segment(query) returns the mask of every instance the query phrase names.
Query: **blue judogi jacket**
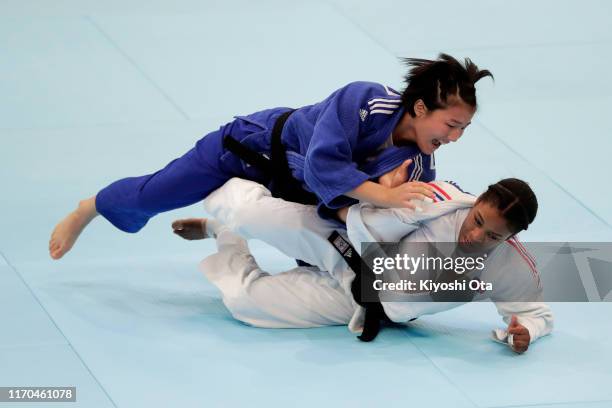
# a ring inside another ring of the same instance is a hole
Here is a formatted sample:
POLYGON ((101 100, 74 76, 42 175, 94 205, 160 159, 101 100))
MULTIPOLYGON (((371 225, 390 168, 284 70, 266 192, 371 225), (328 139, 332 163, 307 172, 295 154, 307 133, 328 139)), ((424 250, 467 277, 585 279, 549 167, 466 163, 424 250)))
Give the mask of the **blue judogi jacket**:
MULTIPOLYGON (((431 181, 435 179, 435 158, 421 152, 415 144, 400 147, 396 146, 385 147, 395 127, 404 113, 399 93, 384 85, 370 82, 353 82, 339 89, 321 102, 299 108, 289 117, 283 129, 282 140, 287 150, 287 157, 293 176, 302 182, 305 189, 316 194, 321 201, 319 211, 323 215, 325 211, 324 207, 335 209, 353 204, 357 201, 343 195, 368 180, 374 180, 398 166, 407 159, 414 159, 409 168, 409 180, 431 181)), ((274 108, 235 118, 260 127, 261 132, 256 132, 240 140, 244 145, 265 154, 270 152, 270 135, 276 118, 289 108, 274 108)))

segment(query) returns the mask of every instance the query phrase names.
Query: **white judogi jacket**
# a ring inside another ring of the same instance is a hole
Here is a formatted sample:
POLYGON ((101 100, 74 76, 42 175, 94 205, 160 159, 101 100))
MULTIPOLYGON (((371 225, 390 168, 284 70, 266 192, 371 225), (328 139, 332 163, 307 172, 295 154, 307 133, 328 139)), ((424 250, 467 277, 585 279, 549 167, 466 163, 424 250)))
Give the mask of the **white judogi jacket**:
MULTIPOLYGON (((350 285, 355 274, 326 239, 338 226, 332 222, 321 219, 317 214, 315 207, 292 203, 272 197, 269 191, 260 184, 240 179, 232 179, 204 200, 205 209, 219 221, 245 238, 259 239, 275 247, 291 257, 303 260, 330 274, 350 294, 350 285)), ((452 183, 436 181, 432 183, 436 191, 436 201, 432 203, 419 203, 421 211, 406 209, 381 209, 365 203, 351 206, 347 218, 347 235, 354 247, 360 252, 362 242, 456 242, 461 224, 475 201, 475 197, 463 192, 452 183)), ((493 283, 493 291, 476 296, 474 301, 489 296, 508 325, 512 315, 516 315, 519 322, 529 330, 532 342, 551 331, 553 326, 551 309, 541 301, 542 289, 533 260, 517 240, 513 239, 501 244, 489 254, 481 280, 493 283), (495 302, 496 299, 528 299, 524 302, 495 302)), ((463 303, 429 302, 427 295, 414 297, 414 302, 382 302, 386 313, 394 322, 404 322, 422 315, 435 313, 457 307, 463 303)), ((364 310, 355 303, 355 311, 349 323, 351 331, 360 332, 363 326, 364 310)))
MULTIPOLYGON (((400 254, 402 244, 410 242, 457 242, 460 228, 476 198, 462 191, 452 183, 437 181, 432 183, 436 191, 436 201, 432 203, 423 202, 418 204, 422 211, 416 211, 409 209, 381 209, 367 203, 351 206, 347 218, 347 226, 348 236, 355 249, 361 251, 362 242, 400 242, 400 254)), ((518 321, 530 331, 531 342, 549 333, 553 326, 552 312, 548 306, 542 302, 542 288, 535 262, 517 238, 514 237, 502 243, 488 254, 484 270, 479 277, 483 281, 492 283, 493 291, 475 295, 474 301, 488 298, 494 301, 499 313, 508 325, 512 315, 517 315, 518 321), (513 302, 495 301, 499 299, 513 300, 513 302)), ((385 312, 393 321, 400 322, 426 314, 430 314, 453 308, 463 304, 455 302, 428 302, 429 295, 415 296, 416 302, 382 302, 385 312)))

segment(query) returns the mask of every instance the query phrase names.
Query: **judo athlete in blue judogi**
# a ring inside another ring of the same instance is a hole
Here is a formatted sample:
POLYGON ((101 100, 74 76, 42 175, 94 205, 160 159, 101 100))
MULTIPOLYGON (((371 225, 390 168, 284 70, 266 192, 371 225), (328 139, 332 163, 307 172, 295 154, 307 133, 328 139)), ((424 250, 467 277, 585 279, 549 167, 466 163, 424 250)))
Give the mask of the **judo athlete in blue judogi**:
POLYGON ((480 70, 467 58, 463 64, 448 55, 441 54, 437 60, 407 59, 410 69, 405 78, 407 87, 401 94, 384 85, 368 82, 353 82, 337 90, 321 102, 296 109, 276 108, 241 116, 204 137, 187 153, 153 174, 121 179, 100 190, 97 195, 80 202, 78 207, 56 226, 49 243, 50 256, 58 260, 70 249, 83 229, 98 213, 122 231, 136 233, 157 213, 187 206, 200 201, 231 178, 238 177, 258 182, 267 186, 275 196, 291 201, 318 205, 318 213, 325 218, 333 218, 337 209, 365 200, 381 207, 413 207, 412 199, 434 196, 425 182, 435 179, 434 151, 443 144, 457 141, 471 121, 477 107, 474 83, 484 76, 492 76, 488 70, 480 70), (408 182, 391 189, 379 177, 403 164, 408 166, 408 182))

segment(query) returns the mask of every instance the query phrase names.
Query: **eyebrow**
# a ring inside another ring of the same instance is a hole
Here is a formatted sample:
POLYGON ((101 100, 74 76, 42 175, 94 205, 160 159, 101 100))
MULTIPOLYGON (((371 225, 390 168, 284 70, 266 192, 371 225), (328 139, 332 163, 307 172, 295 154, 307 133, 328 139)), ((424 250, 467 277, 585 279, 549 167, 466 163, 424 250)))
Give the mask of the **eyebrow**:
MULTIPOLYGON (((454 123, 460 124, 462 125, 463 123, 462 122, 455 119, 450 119, 451 122, 456 122, 454 123)), ((466 124, 463 126, 467 126, 471 124, 471 121, 466 124)))
MULTIPOLYGON (((479 219, 484 226, 484 221, 485 221, 483 217, 477 209, 476 211, 476 217, 479 218, 479 219)), ((489 233, 490 233, 496 237, 502 237, 502 234, 497 233, 493 231, 489 231, 489 233)))

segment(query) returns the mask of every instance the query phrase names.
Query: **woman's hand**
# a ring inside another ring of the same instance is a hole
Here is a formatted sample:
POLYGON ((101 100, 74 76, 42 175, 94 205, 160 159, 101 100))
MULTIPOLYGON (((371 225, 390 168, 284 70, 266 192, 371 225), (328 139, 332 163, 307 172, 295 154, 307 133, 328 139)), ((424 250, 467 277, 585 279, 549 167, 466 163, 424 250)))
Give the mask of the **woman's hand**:
POLYGON ((510 323, 507 330, 508 334, 513 336, 512 348, 515 352, 520 354, 525 352, 528 348, 531 340, 529 331, 526 327, 518 323, 517 315, 512 315, 510 323))
POLYGON ((379 184, 389 188, 393 188, 400 185, 408 180, 408 168, 412 161, 413 160, 409 159, 404 161, 401 165, 385 174, 379 178, 379 184))
POLYGON ((395 208, 409 208, 414 209, 417 207, 409 201, 416 199, 417 200, 433 199, 434 195, 432 187, 425 183, 416 181, 406 182, 408 175, 408 168, 413 160, 406 160, 401 165, 380 177, 378 183, 366 181, 351 191, 345 193, 345 195, 360 201, 370 202, 380 207, 395 208))
POLYGON ((425 183, 416 181, 412 181, 410 182, 406 182, 396 187, 388 189, 385 195, 382 199, 379 205, 389 208, 409 208, 414 209, 417 207, 410 200, 418 200, 423 201, 428 199, 432 200, 434 196, 433 187, 425 183))

